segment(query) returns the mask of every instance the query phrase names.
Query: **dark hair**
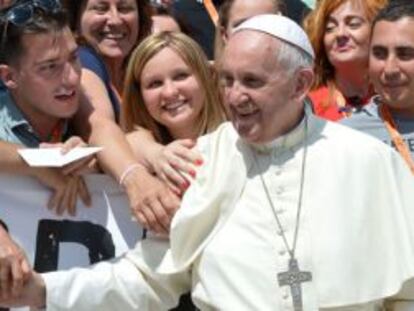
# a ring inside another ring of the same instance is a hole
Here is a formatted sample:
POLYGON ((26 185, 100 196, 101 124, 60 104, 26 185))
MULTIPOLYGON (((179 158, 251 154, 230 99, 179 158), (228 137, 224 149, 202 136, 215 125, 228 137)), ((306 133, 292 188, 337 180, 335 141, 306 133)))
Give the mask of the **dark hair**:
MULTIPOLYGON (((227 28, 229 21, 229 19, 230 11, 235 1, 236 0, 226 0, 221 4, 218 14, 219 12, 219 27, 227 28)), ((273 3, 275 11, 276 12, 280 11, 281 13, 285 13, 284 1, 280 0, 273 0, 273 3)))
POLYGON ((0 11, 0 63, 7 64, 18 61, 25 52, 22 43, 22 37, 27 34, 41 34, 60 31, 68 25, 66 17, 66 12, 60 8, 52 10, 48 10, 38 6, 36 1, 31 0, 25 0, 21 1, 16 1, 11 5, 0 11), (19 7, 23 7, 25 6, 30 6, 30 14, 24 17, 23 21, 16 23, 11 20, 13 10, 19 7))
POLYGON ((151 16, 158 16, 171 17, 177 24, 180 30, 180 31, 189 36, 191 35, 191 27, 188 22, 186 22, 180 14, 179 14, 170 7, 163 5, 152 3, 151 5, 151 9, 152 11, 151 16))
POLYGON ((414 2, 411 0, 394 0, 388 5, 380 11, 374 19, 372 29, 375 26, 377 22, 382 21, 387 21, 392 22, 396 21, 405 17, 409 17, 414 18, 414 2))
MULTIPOLYGON (((152 24, 151 15, 151 7, 148 0, 135 0, 139 11, 139 31, 137 40, 136 45, 137 45, 146 37, 151 33, 152 24)), ((88 0, 61 0, 62 4, 66 9, 68 13, 69 23, 71 29, 78 38, 79 40, 80 34, 79 29, 79 25, 81 14, 85 7, 88 0)))

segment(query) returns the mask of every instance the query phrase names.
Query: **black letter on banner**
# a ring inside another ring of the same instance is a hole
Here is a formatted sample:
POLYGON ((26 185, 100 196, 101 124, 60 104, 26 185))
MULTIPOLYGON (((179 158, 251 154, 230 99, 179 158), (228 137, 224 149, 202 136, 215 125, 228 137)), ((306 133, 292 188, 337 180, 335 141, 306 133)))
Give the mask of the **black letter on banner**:
MULTIPOLYGON (((0 226, 2 226, 5 231, 8 232, 8 228, 6 224, 4 223, 2 219, 0 219, 0 226)), ((5 308, 1 308, 0 306, 0 311, 9 311, 9 309, 5 308)))
POLYGON ((60 242, 72 242, 84 245, 89 251, 89 258, 91 264, 104 260, 110 259, 115 256, 115 247, 112 238, 111 233, 107 231, 104 227, 85 221, 79 222, 66 220, 62 221, 52 220, 41 220, 39 223, 37 236, 35 260, 34 267, 35 271, 40 272, 56 271, 58 269, 59 249, 60 242))

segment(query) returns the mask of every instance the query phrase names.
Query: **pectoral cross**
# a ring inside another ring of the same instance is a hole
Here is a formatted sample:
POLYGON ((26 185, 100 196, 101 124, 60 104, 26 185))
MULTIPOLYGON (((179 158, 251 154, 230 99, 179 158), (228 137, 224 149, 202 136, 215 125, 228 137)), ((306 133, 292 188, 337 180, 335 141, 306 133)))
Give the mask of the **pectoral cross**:
POLYGON ((312 276, 311 272, 304 271, 300 271, 297 260, 294 258, 290 258, 288 271, 284 272, 278 273, 277 278, 278 276, 278 282, 280 286, 289 286, 290 288, 293 301, 294 311, 302 311, 303 307, 301 287, 301 283, 305 282, 309 282, 312 280, 312 276))

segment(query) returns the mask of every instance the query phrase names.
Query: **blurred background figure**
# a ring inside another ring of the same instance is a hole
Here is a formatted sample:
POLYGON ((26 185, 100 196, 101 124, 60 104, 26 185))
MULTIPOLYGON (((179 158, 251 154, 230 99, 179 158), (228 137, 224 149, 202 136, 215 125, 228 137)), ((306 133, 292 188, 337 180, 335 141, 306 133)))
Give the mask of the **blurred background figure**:
POLYGON ((367 104, 374 91, 368 80, 368 66, 369 44, 372 20, 380 9, 387 5, 387 0, 321 0, 316 2, 316 8, 305 18, 304 25, 315 51, 316 80, 310 96, 313 102, 315 113, 321 117, 335 121, 350 115, 354 111, 367 104))
POLYGON ((215 24, 210 15, 209 11, 207 10, 207 6, 211 5, 215 11, 219 8, 223 1, 224 0, 173 0, 171 4, 172 11, 175 17, 180 21, 180 25, 184 25, 186 29, 184 32, 197 42, 203 49, 209 60, 212 60, 214 56, 214 42, 215 24))
POLYGON ((283 6, 280 0, 257 0, 253 1, 249 0, 225 0, 222 4, 219 11, 219 17, 215 35, 215 58, 217 61, 220 57, 223 49, 233 29, 249 18, 259 14, 278 13, 281 11, 283 6))
POLYGON ((7 7, 8 6, 12 3, 13 0, 0 0, 0 9, 3 8, 7 7))
POLYGON ((297 22, 298 24, 302 24, 303 19, 310 11, 314 6, 317 0, 284 0, 285 8, 285 14, 289 17, 297 22))
POLYGON ((158 4, 157 2, 151 1, 152 15, 152 33, 157 33, 165 31, 178 31, 178 32, 182 30, 178 22, 171 11, 170 6, 166 5, 158 4))

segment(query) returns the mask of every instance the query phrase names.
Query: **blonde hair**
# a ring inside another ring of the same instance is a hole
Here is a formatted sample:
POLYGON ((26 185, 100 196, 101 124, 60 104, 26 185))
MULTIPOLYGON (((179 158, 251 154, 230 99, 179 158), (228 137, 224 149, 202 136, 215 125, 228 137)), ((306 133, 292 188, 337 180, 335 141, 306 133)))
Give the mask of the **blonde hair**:
POLYGON ((183 33, 173 32, 162 32, 148 37, 133 51, 127 68, 126 77, 124 84, 123 101, 121 113, 121 124, 126 132, 134 131, 138 125, 151 131, 158 142, 167 143, 173 140, 167 128, 155 121, 146 108, 142 95, 140 86, 142 70, 149 60, 166 47, 170 48, 176 52, 190 68, 194 74, 204 95, 204 102, 197 124, 197 133, 200 135, 213 131, 221 123, 225 120, 225 115, 221 100, 217 86, 217 76, 209 66, 207 58, 196 42, 183 33))
POLYGON ((308 14, 303 23, 304 28, 308 35, 311 43, 315 52, 315 80, 314 89, 326 85, 334 81, 335 69, 329 61, 324 45, 325 28, 329 17, 333 11, 343 4, 349 2, 360 5, 363 9, 369 22, 372 22, 378 11, 388 3, 388 0, 318 0, 315 9, 308 14))

